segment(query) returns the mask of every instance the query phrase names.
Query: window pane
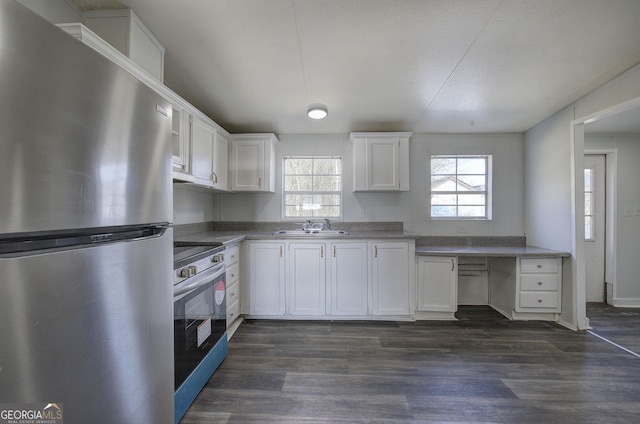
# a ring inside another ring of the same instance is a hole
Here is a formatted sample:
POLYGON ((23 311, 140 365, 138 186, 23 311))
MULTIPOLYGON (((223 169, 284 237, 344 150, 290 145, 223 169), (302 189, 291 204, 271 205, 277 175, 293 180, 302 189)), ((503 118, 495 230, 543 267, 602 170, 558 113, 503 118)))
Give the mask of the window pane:
POLYGON ((316 176, 314 179, 313 191, 340 191, 340 185, 341 176, 316 176))
POLYGON ((311 191, 312 187, 312 183, 313 181, 312 176, 299 176, 285 176, 285 191, 311 191))
POLYGON ((341 161, 338 159, 314 159, 314 165, 313 174, 318 174, 341 175, 341 165, 340 167, 341 161))
POLYGON ((456 203, 456 197, 458 197, 454 194, 432 194, 431 197, 431 204, 434 205, 455 205, 456 203))
POLYGON ((432 204, 431 211, 431 215, 434 217, 455 217, 457 212, 457 208, 454 206, 433 206, 432 204))
POLYGON ((593 218, 589 216, 588 216, 586 217, 585 218, 585 240, 589 241, 593 241, 594 240, 593 231, 593 218))
POLYGON ((483 206, 460 206, 458 209, 458 216, 465 217, 484 217, 485 215, 485 207, 483 206))
POLYGON ((303 210, 300 208, 293 206, 286 206, 285 209, 285 213, 287 217, 308 217, 308 211, 303 210))
POLYGON ((293 174, 297 174, 312 175, 312 159, 285 159, 285 175, 293 174))
POLYGON ((486 158, 458 158, 458 167, 457 174, 486 174, 486 158))
POLYGON ((593 193, 585 193, 585 215, 593 215, 592 205, 593 199, 593 193))
POLYGON ((456 158, 447 158, 431 157, 431 175, 446 174, 456 174, 456 158))
POLYGON ((456 181, 455 176, 431 176, 431 191, 447 191, 449 192, 456 191, 456 181))
POLYGON ((480 176, 465 176, 458 176, 458 191, 486 191, 486 182, 485 184, 486 179, 484 175, 480 176))
POLYGON ((458 194, 458 205, 479 205, 484 207, 485 203, 485 194, 458 194))
POLYGON ((592 181, 593 169, 585 169, 584 172, 584 177, 585 191, 592 191, 592 181))
POLYGON ((339 206, 324 206, 320 208, 320 209, 316 211, 318 213, 314 216, 323 217, 340 217, 340 210, 339 206))
POLYGON ((340 195, 322 195, 320 196, 314 196, 314 197, 320 204, 325 205, 332 205, 339 206, 340 204, 340 195))

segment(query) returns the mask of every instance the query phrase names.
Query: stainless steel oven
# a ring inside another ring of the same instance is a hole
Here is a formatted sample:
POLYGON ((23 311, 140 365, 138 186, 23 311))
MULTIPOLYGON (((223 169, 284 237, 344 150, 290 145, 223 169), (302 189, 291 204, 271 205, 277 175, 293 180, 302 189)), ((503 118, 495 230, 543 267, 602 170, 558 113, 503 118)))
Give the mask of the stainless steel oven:
POLYGON ((224 247, 198 246, 174 247, 174 307, 175 405, 177 423, 193 400, 225 357, 227 352, 226 321, 226 273, 224 259, 224 247))

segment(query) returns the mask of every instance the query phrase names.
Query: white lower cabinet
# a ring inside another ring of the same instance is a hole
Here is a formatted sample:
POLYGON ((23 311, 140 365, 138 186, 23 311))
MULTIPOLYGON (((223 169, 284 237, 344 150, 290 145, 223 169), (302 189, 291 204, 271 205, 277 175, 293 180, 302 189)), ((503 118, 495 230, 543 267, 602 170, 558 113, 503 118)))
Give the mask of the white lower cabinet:
POLYGON ((284 242, 248 241, 248 303, 244 309, 250 316, 284 316, 304 318, 365 318, 373 316, 391 316, 408 319, 414 312, 415 297, 411 295, 415 286, 413 282, 413 261, 412 242, 331 241, 327 240, 297 241, 284 242))
POLYGON ((411 283, 409 261, 409 242, 372 242, 372 248, 373 252, 371 264, 372 292, 372 314, 380 316, 404 316, 413 314, 414 310, 412 303, 411 289, 413 285, 411 283))
POLYGON ((285 242, 278 242, 252 241, 249 245, 249 274, 248 278, 249 292, 249 300, 248 311, 250 315, 263 316, 281 316, 285 314, 285 265, 284 254, 285 242))
POLYGON ((335 242, 330 244, 330 267, 327 302, 328 314, 335 316, 366 316, 368 312, 368 242, 335 242))
POLYGON ((516 290, 517 296, 515 308, 515 312, 550 313, 559 313, 561 310, 561 275, 562 263, 560 258, 518 258, 516 266, 516 290))
POLYGON ((457 306, 458 296, 457 292, 458 280, 457 257, 449 257, 420 256, 417 259, 417 296, 416 319, 427 318, 454 319, 453 315, 457 310, 457 306))
POLYGON ((287 312, 291 315, 308 316, 320 316, 325 315, 325 301, 326 243, 319 243, 291 242, 288 247, 288 291, 289 295, 287 312))

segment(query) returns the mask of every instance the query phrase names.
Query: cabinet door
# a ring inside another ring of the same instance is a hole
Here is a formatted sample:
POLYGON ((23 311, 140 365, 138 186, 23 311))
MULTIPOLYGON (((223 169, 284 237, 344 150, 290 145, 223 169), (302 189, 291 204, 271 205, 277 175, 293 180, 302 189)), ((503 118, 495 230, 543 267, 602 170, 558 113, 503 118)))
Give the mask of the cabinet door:
POLYGON ((399 175, 399 141, 396 139, 367 139, 366 146, 367 179, 368 183, 368 190, 379 191, 396 190, 400 190, 399 175))
POLYGON ((372 287, 373 293, 372 298, 374 315, 410 315, 410 294, 409 267, 408 242, 375 242, 371 245, 373 249, 372 272, 372 287))
POLYGON ((192 174, 196 183, 210 187, 213 186, 213 153, 215 138, 215 128, 198 118, 192 117, 191 130, 192 160, 192 174))
POLYGON ((228 190, 228 163, 229 159, 228 146, 228 140, 220 134, 218 133, 215 138, 214 149, 214 165, 213 169, 215 188, 219 190, 226 191, 228 190))
POLYGON ((449 312, 455 312, 457 309, 457 258, 453 257, 430 257, 420 256, 418 259, 418 299, 417 310, 424 311, 449 312))
POLYGON ((285 276, 284 243, 278 242, 250 242, 249 248, 249 313, 253 315, 260 315, 275 316, 284 315, 285 309, 285 276))
POLYGON ((232 140, 231 169, 232 191, 261 191, 263 187, 264 181, 265 145, 264 140, 232 140))
POLYGON ((178 174, 177 179, 188 180, 193 180, 186 178, 190 173, 190 163, 189 122, 188 113, 181 108, 173 107, 172 110, 172 164, 174 173, 178 174))
POLYGON ((329 306, 331 315, 352 316, 363 316, 368 314, 368 242, 348 242, 346 243, 331 243, 330 248, 331 261, 329 306))
POLYGON ((325 314, 325 281, 326 259, 326 243, 290 243, 288 258, 289 295, 288 312, 292 315, 312 315, 316 316, 325 314))

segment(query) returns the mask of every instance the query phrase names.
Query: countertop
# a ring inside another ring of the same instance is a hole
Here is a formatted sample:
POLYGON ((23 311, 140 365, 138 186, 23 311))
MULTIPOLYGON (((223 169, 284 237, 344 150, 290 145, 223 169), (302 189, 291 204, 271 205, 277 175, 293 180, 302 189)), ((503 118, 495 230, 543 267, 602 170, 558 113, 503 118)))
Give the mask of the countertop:
POLYGON ((174 237, 174 242, 177 246, 184 245, 206 245, 217 246, 235 243, 244 240, 294 240, 298 241, 303 240, 359 240, 363 239, 370 240, 374 239, 378 240, 387 239, 417 239, 416 235, 409 234, 399 231, 353 231, 346 235, 334 234, 292 235, 277 235, 272 232, 266 232, 251 230, 247 231, 208 231, 190 234, 182 235, 174 237))
POLYGON ((570 252, 558 251, 530 246, 416 246, 416 255, 427 256, 449 256, 480 257, 571 257, 570 252))

